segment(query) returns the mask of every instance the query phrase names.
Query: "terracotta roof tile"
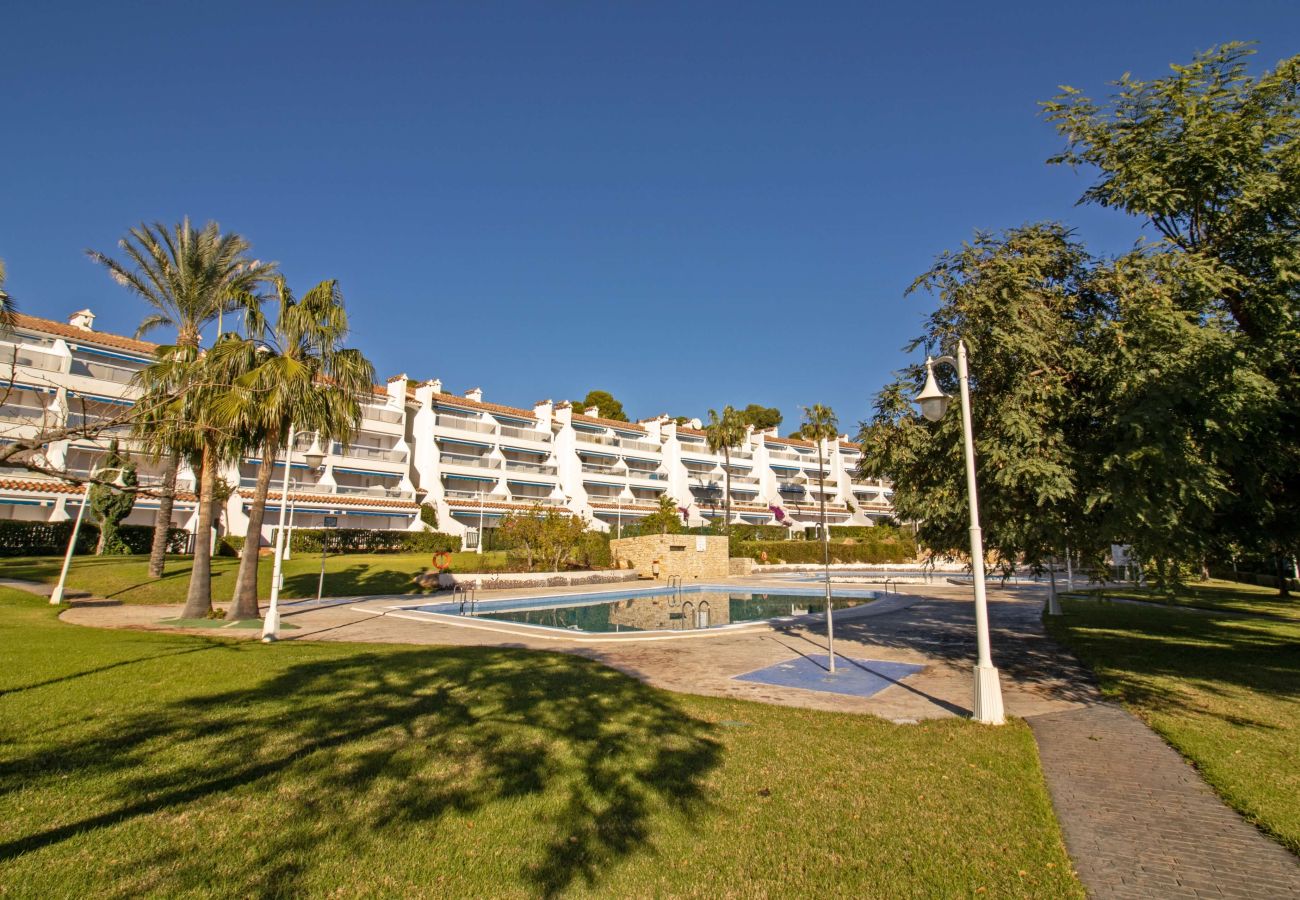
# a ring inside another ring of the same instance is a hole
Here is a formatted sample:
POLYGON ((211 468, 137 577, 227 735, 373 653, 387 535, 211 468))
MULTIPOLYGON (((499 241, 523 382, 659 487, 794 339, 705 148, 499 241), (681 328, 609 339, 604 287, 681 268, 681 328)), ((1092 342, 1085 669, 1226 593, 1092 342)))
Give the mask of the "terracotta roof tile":
POLYGON ((642 433, 646 433, 646 429, 639 424, 622 421, 590 416, 574 413, 571 418, 575 421, 580 421, 585 423, 601 425, 624 430, 642 433))
MULTIPOLYGON (((0 480, 0 490, 25 491, 37 493, 79 495, 84 493, 86 486, 52 479, 20 479, 6 478, 0 480)), ((192 492, 176 491, 175 498, 184 502, 193 502, 197 499, 192 492)), ((160 495, 149 488, 143 487, 137 491, 138 496, 155 497, 160 495)))
POLYGON ((434 402, 438 404, 491 413, 497 413, 532 420, 536 419, 535 414, 531 411, 503 405, 474 400, 452 394, 443 393, 434 395, 434 402))
POLYGON ((764 437, 764 443, 771 443, 795 446, 800 446, 810 448, 814 448, 815 444, 811 441, 801 439, 770 437, 764 437))
MULTIPOLYGON (((480 505, 486 509, 505 509, 516 510, 533 508, 536 504, 523 501, 508 502, 496 501, 485 501, 480 505)), ((480 506, 479 500, 449 499, 445 501, 451 506, 477 510, 480 506)), ((543 509, 554 508, 562 512, 572 512, 567 507, 557 507, 543 506, 543 509)))
POLYGON ((707 431, 696 429, 684 426, 678 426, 676 430, 680 434, 688 434, 703 437, 707 437, 707 431))
POLYGON ((18 313, 14 317, 14 324, 16 328, 42 332, 71 340, 77 343, 91 344, 148 355, 152 355, 159 345, 153 343, 106 332, 89 331, 56 321, 18 313))
POLYGON ((615 510, 620 509, 626 510, 635 508, 658 509, 658 501, 630 501, 622 504, 610 503, 601 503, 589 501, 589 505, 594 508, 599 509, 615 510))
MULTIPOLYGON (((296 493, 290 492, 289 499, 294 502, 305 502, 328 506, 367 506, 414 510, 420 505, 412 500, 400 500, 383 497, 368 497, 361 495, 320 494, 316 493, 296 493)), ((252 499, 254 491, 240 489, 239 494, 242 498, 252 499)), ((279 493, 272 491, 274 500, 279 501, 279 493)))

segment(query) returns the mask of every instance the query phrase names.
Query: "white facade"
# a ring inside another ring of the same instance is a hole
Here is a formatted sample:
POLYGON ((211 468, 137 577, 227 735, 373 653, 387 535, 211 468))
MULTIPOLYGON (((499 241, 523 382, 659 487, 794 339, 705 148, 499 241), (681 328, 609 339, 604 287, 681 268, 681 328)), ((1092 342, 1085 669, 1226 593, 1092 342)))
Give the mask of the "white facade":
MULTIPOLYGON (((291 526, 421 530, 420 503, 436 509, 439 530, 460 535, 494 527, 503 514, 539 504, 578 513, 600 530, 616 530, 658 509, 660 495, 670 495, 691 526, 722 519, 727 479, 724 454, 711 453, 698 421, 682 427, 666 416, 637 423, 616 422, 546 400, 526 409, 484 402, 480 389, 452 395, 436 380, 412 384, 403 374, 365 399, 363 424, 348 446, 324 446, 311 434, 299 434, 291 453, 278 459, 261 540, 269 543, 278 522, 285 464, 290 466, 291 526)), ((14 381, 0 413, 0 440, 68 422, 69 417, 110 415, 132 401, 131 375, 151 357, 155 345, 93 330, 93 314, 83 310, 65 324, 20 315, 12 333, 0 337, 3 383, 14 381)), ((821 519, 818 454, 814 443, 751 430, 741 445, 730 451, 732 522, 808 527, 821 519)), ((888 483, 858 479, 855 469, 861 450, 843 437, 822 446, 825 509, 830 524, 868 525, 893 514, 888 483)), ((0 517, 55 521, 73 515, 84 489, 12 468, 0 473, 0 517)), ((234 489, 224 512, 225 531, 243 536, 259 459, 250 455, 221 474, 234 489)), ((86 473, 108 446, 105 440, 54 442, 47 451, 49 466, 86 473)), ((192 529, 194 515, 193 476, 183 469, 173 524, 192 529)), ((128 523, 150 524, 158 501, 142 496, 128 523)), ((138 456, 142 484, 156 479, 160 465, 138 456)))

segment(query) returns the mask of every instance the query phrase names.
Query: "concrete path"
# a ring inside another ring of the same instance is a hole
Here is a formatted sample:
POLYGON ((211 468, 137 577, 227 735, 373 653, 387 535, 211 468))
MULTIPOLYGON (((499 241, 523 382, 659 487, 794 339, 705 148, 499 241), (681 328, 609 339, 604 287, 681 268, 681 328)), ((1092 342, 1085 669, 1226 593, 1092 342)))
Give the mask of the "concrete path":
POLYGON ((1137 718, 1121 708, 1107 704, 1092 705, 1028 718, 1039 747, 1042 765, 1071 858, 1084 885, 1094 898, 1300 898, 1300 860, 1267 838, 1219 799, 1182 757, 1137 718))

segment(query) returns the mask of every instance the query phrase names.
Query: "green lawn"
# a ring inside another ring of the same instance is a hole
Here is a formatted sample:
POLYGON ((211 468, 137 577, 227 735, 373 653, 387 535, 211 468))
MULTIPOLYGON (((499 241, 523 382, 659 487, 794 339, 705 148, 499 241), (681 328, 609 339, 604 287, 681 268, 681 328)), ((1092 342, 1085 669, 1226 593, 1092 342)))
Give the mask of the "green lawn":
POLYGON ((1236 585, 1214 584, 1177 598, 1180 604, 1289 614, 1290 621, 1237 617, 1067 598, 1062 603, 1067 616, 1048 619, 1049 630, 1097 673, 1104 693, 1125 703, 1198 767, 1202 775, 1232 805, 1294 851, 1300 852, 1300 671, 1300 617, 1295 604, 1277 603, 1267 589, 1236 585))
POLYGON ((212 637, 93 629, 60 624, 42 599, 0 589, 0 892, 12 897, 168 895, 493 896, 1082 896, 1060 842, 1029 730, 1020 722, 994 729, 957 720, 903 727, 875 719, 665 693, 582 657, 504 649, 233 641, 212 637))
POLYGON ((1262 613, 1300 618, 1300 596, 1280 598, 1276 589, 1219 580, 1208 581, 1180 586, 1172 597, 1147 589, 1119 585, 1086 593, 1094 596, 1142 600, 1170 605, 1216 610, 1262 613))
MULTIPOLYGON (((189 556, 169 557, 163 578, 155 580, 148 577, 147 556, 75 557, 69 576, 69 588, 128 603, 150 604, 183 603, 192 563, 189 556)), ((355 554, 326 557, 325 596, 364 595, 419 592, 411 578, 432 568, 431 554, 416 553, 408 554, 355 554)), ((296 553, 285 564, 285 596, 290 599, 316 596, 321 557, 296 553)), ((0 577, 56 583, 62 557, 0 557, 0 577)), ((502 571, 507 563, 505 552, 488 552, 481 555, 470 553, 454 553, 451 566, 454 571, 502 571)), ((213 560, 213 598, 215 602, 229 601, 239 564, 236 558, 218 557, 213 560)), ((269 596, 273 564, 268 556, 259 565, 260 597, 269 596)))

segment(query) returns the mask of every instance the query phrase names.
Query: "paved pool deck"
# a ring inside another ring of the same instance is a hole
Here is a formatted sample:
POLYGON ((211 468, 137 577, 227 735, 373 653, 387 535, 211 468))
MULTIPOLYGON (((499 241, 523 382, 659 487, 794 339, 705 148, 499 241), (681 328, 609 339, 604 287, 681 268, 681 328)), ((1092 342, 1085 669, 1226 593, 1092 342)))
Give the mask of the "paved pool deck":
MULTIPOLYGON (((322 607, 310 602, 283 606, 284 621, 300 626, 286 640, 509 647, 572 653, 599 661, 657 687, 675 691, 821 709, 874 714, 891 720, 906 721, 970 715, 975 623, 969 585, 911 584, 870 604, 834 614, 837 655, 920 666, 919 671, 868 697, 737 680, 737 676, 827 650, 825 623, 820 617, 782 624, 763 623, 650 639, 621 636, 570 635, 523 626, 426 616, 397 608, 419 604, 422 598, 411 596, 335 598, 322 607)), ((1000 665, 1007 713, 1024 717, 1073 708, 1098 699, 1087 673, 1064 657, 1043 631, 1040 620, 1045 595, 1040 585, 992 586, 988 592, 995 664, 1000 665)), ((160 620, 175 616, 175 608, 88 603, 65 611, 64 621, 91 626, 171 630, 160 620)), ((792 582, 772 579, 734 578, 711 582, 747 590, 788 591, 792 582)), ((573 587, 478 594, 482 598, 500 599, 574 594, 573 587)), ((255 639, 247 629, 203 629, 197 633, 255 639)))

